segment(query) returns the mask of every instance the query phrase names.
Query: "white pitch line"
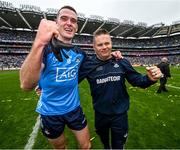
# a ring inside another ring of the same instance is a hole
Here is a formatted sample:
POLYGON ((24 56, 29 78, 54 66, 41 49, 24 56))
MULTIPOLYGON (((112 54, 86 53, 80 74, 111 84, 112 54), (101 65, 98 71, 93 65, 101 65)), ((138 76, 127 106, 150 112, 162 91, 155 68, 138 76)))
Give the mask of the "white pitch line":
POLYGON ((180 87, 173 86, 171 85, 166 85, 169 87, 173 88, 180 89, 180 87))
POLYGON ((29 138, 27 143, 24 148, 26 150, 32 150, 32 148, 35 142, 35 139, 37 136, 40 125, 40 116, 38 116, 36 120, 37 120, 33 128, 33 130, 31 134, 30 133, 30 138, 29 138))

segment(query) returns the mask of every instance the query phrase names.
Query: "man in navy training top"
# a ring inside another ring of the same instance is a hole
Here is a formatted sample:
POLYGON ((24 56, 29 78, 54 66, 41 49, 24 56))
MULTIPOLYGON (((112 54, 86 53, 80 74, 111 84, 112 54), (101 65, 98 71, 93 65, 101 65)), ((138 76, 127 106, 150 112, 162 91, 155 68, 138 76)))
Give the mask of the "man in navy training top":
POLYGON ((129 108, 129 96, 126 89, 125 78, 131 85, 136 86, 143 88, 146 88, 155 83, 162 75, 160 69, 155 66, 146 68, 147 72, 147 75, 142 75, 135 70, 127 59, 122 59, 116 60, 111 56, 112 44, 111 38, 108 32, 104 29, 101 29, 94 33, 93 44, 96 56, 91 56, 84 59, 79 72, 79 82, 86 77, 90 85, 91 94, 93 101, 93 106, 95 113, 95 125, 96 131, 100 138, 103 144, 105 149, 123 149, 123 145, 124 145, 127 137, 128 131, 128 121, 127 112, 129 108), (109 139, 109 133, 111 129, 111 145, 109 139))
POLYGON ((89 133, 86 119, 84 114, 80 106, 79 94, 78 89, 78 71, 81 63, 84 58, 85 54, 80 50, 74 49, 73 47, 69 48, 64 47, 63 49, 59 50, 57 54, 54 52, 54 48, 52 46, 53 37, 56 37, 56 41, 60 41, 64 44, 71 45, 72 43, 72 39, 77 31, 78 29, 77 18, 77 14, 75 9, 70 6, 63 6, 58 12, 56 21, 52 21, 44 19, 41 20, 33 45, 29 54, 25 60, 21 68, 20 72, 20 76, 21 88, 25 90, 33 90, 38 83, 42 89, 42 93, 38 102, 36 110, 41 116, 41 128, 43 133, 48 139, 55 149, 65 149, 66 147, 64 132, 65 124, 69 127, 75 135, 81 149, 89 149, 91 146, 89 133))

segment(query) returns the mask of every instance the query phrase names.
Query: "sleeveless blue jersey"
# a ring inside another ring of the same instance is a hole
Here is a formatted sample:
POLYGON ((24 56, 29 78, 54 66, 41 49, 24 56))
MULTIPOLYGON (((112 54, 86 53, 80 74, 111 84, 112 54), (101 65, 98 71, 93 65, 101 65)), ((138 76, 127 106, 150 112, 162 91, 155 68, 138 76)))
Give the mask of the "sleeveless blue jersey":
POLYGON ((51 48, 49 45, 45 48, 44 59, 43 57, 43 62, 45 66, 41 73, 39 84, 42 90, 41 96, 36 109, 37 112, 43 115, 62 115, 71 111, 78 107, 80 104, 79 94, 78 87, 78 70, 82 61, 84 57, 84 54, 79 50, 70 49, 70 50, 63 49, 63 50, 69 57, 70 58, 65 58, 63 54, 62 56, 63 58, 63 62, 59 62, 56 58, 54 54, 51 50, 51 48))

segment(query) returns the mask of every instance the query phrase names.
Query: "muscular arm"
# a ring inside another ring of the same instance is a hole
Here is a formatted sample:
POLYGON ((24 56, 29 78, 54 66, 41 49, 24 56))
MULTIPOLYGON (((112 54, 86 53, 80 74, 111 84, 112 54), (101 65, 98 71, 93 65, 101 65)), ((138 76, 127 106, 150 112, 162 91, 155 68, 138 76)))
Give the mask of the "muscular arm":
POLYGON ((25 90, 31 90, 36 86, 39 79, 41 68, 43 52, 44 45, 39 43, 38 41, 35 41, 32 47, 31 51, 25 60, 20 70, 20 78, 21 88, 25 90))
POLYGON ((56 24, 54 21, 50 21, 45 19, 42 19, 38 28, 38 32, 37 32, 35 40, 31 50, 29 54, 22 65, 21 69, 20 70, 20 80, 21 88, 25 90, 30 90, 34 89, 38 82, 40 75, 42 63, 43 54, 43 50, 45 46, 51 39, 53 35, 57 35, 59 34, 57 25, 56 24))

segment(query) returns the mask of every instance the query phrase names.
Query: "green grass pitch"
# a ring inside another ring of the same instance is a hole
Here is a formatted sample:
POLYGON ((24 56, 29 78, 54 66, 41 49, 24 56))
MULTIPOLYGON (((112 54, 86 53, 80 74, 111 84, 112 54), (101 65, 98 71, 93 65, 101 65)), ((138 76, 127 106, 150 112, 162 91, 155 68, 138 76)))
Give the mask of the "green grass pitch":
MULTIPOLYGON (((159 82, 147 89, 142 89, 130 86, 127 82, 127 86, 130 97, 129 122, 129 130, 128 139, 125 146, 126 149, 180 149, 180 68, 171 67, 171 71, 172 77, 168 81, 168 88, 169 92, 166 93, 156 94, 159 82)), ((20 89, 19 80, 19 75, 18 71, 0 71, 0 149, 23 149, 25 146, 36 122, 36 119, 38 115, 35 111, 36 103, 37 105, 38 98, 34 92, 24 92, 20 89)), ((92 149, 101 149, 103 148, 94 130, 94 116, 91 99, 89 88, 87 81, 83 81, 79 86, 81 98, 81 104, 85 113, 87 118, 90 131, 91 137, 95 137, 92 143, 92 149)), ((47 141, 42 135, 40 129, 37 137, 35 140, 34 149, 47 149, 52 148, 47 141)), ((78 145, 76 142, 74 137, 70 131, 66 128, 65 132, 67 139, 68 147, 73 149, 77 149, 78 145)), ((144 74, 145 72, 144 67, 138 67, 135 69, 144 74)))

